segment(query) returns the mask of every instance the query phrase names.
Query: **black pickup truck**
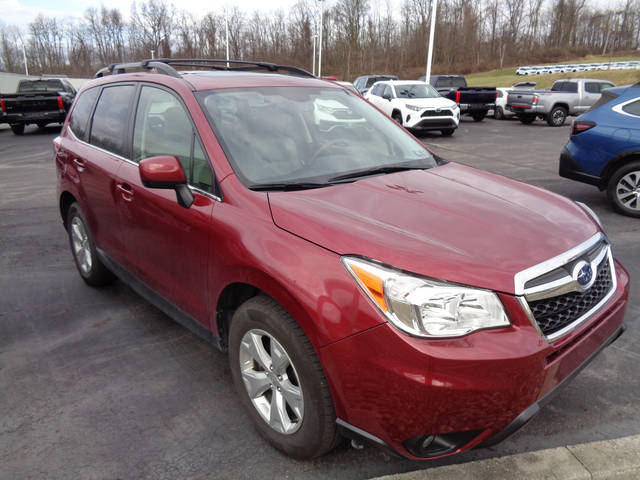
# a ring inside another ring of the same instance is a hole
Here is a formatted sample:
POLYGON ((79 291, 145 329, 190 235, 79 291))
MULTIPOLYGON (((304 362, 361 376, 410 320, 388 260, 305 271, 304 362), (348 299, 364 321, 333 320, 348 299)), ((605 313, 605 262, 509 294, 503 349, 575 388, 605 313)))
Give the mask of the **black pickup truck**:
MULTIPOLYGON (((429 83, 444 97, 452 100, 459 104, 461 113, 472 116, 474 120, 478 122, 484 119, 488 111, 494 109, 497 96, 497 92, 495 87, 468 87, 465 77, 460 75, 431 75, 429 83)), ((425 81, 425 76, 421 76, 418 80, 425 81)))
POLYGON ((42 78, 34 79, 20 80, 16 94, 0 94, 0 123, 8 123, 14 134, 19 135, 23 134, 26 125, 33 124, 43 127, 51 123, 63 123, 75 97, 76 91, 68 80, 57 78, 42 78))

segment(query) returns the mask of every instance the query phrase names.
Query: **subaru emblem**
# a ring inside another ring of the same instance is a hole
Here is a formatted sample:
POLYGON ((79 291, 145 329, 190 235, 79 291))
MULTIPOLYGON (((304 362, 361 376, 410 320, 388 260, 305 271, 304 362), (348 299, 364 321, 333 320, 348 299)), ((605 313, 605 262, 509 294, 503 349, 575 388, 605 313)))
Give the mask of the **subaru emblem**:
POLYGON ((591 265, 585 261, 581 261, 576 264, 573 270, 572 277, 582 289, 586 289, 591 285, 593 278, 593 271, 591 265))

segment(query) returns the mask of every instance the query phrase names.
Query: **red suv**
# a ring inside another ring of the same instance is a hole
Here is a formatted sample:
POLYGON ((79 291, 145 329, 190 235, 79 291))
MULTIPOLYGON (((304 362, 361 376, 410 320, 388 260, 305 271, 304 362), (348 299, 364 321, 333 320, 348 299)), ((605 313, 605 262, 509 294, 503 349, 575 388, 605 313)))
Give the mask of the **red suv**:
POLYGON ((438 158, 388 117, 353 92, 294 68, 262 63, 172 60, 156 60, 105 68, 79 94, 55 146, 60 210, 80 276, 91 286, 103 285, 118 277, 173 318, 228 352, 232 374, 240 399, 262 435, 276 447, 299 459, 329 452, 342 435, 386 445, 410 459, 436 458, 501 440, 529 420, 560 386, 621 334, 628 297, 628 274, 616 260, 595 214, 587 207, 541 189, 438 158), (171 65, 193 69, 179 72, 171 65))

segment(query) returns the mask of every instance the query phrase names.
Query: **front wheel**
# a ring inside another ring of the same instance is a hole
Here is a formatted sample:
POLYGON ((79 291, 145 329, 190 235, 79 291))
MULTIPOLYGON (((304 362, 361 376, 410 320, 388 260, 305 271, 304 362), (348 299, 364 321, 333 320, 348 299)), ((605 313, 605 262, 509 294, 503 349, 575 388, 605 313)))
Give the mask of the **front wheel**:
POLYGON ((446 137, 454 135, 455 129, 451 128, 448 129, 442 129, 441 132, 442 136, 446 136, 446 137))
POLYGON ((112 283, 115 279, 115 277, 100 260, 97 254, 96 248, 85 218, 76 202, 69 209, 66 222, 69 238, 71 250, 73 254, 76 266, 83 280, 88 284, 92 286, 103 286, 112 283))
POLYGON ((269 297, 257 296, 248 300, 238 308, 231 321, 229 337, 229 357, 232 376, 237 391, 244 406, 260 434, 275 447, 293 457, 300 459, 307 459, 321 456, 335 447, 339 439, 332 397, 322 367, 310 342, 296 322, 282 306, 269 297))
POLYGON ((10 127, 12 131, 15 135, 23 135, 25 128, 25 124, 11 124, 10 127))
POLYGON ((547 121, 548 125, 556 127, 560 126, 564 124, 568 114, 567 110, 564 107, 558 106, 553 108, 547 117, 547 121))
POLYGON ((607 191, 607 195, 609 200, 617 211, 625 215, 633 217, 640 217, 640 161, 635 161, 621 167, 613 173, 609 181, 607 191))
POLYGON ((393 112, 392 117, 399 125, 403 125, 402 116, 399 112, 393 112))
POLYGON ((533 123, 535 121, 536 117, 535 115, 520 115, 518 117, 521 122, 521 123, 526 124, 528 125, 533 123))
POLYGON ((486 115, 486 112, 481 112, 483 113, 476 113, 472 114, 472 117, 475 122, 482 122, 486 115))
POLYGON ((498 106, 494 109, 494 118, 498 120, 503 120, 505 117, 502 107, 498 106))

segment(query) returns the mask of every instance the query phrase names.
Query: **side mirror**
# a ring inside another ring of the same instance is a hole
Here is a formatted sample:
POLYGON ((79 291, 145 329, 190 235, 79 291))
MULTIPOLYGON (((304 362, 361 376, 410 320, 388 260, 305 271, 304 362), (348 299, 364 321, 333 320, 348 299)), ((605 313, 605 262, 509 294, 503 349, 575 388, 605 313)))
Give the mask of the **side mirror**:
POLYGON ((176 156, 157 156, 142 160, 139 164, 140 177, 143 184, 146 188, 174 189, 176 193, 178 204, 184 208, 188 208, 193 204, 194 198, 192 193, 187 185, 187 181, 182 166, 176 156))
POLYGON ((391 95, 390 95, 386 93, 384 94, 383 94, 382 98, 387 99, 385 100, 391 101, 392 99, 391 95))

